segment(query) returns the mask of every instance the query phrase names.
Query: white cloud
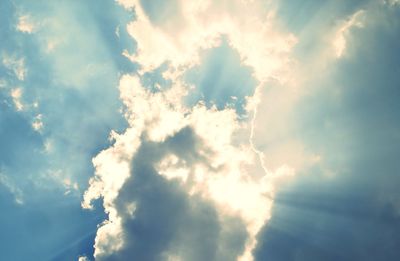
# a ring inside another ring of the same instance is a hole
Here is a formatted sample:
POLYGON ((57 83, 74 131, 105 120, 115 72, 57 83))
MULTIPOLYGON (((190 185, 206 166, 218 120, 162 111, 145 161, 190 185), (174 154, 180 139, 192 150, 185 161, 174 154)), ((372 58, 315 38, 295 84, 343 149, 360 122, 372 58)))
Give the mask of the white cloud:
POLYGON ((16 27, 18 31, 25 33, 29 33, 29 34, 34 32, 36 26, 35 25, 32 21, 31 17, 28 15, 23 15, 18 18, 18 23, 16 27))
POLYGON ((15 199, 15 202, 20 205, 24 203, 23 197, 23 193, 22 192, 9 177, 4 174, 0 173, 0 185, 1 185, 8 189, 13 195, 15 199))
MULTIPOLYGON (((203 144, 204 150, 197 151, 200 162, 188 162, 171 153, 158 161, 150 162, 160 174, 169 180, 179 180, 187 192, 189 198, 200 196, 214 205, 221 220, 231 217, 239 218, 245 225, 248 237, 239 260, 252 260, 252 251, 256 244, 256 236, 262 227, 270 218, 274 192, 274 183, 283 177, 293 175, 293 169, 283 164, 267 174, 261 166, 258 158, 263 152, 255 151, 249 136, 253 121, 239 122, 235 111, 230 109, 220 110, 213 108, 208 109, 201 103, 192 108, 186 108, 181 100, 189 90, 181 78, 185 70, 199 63, 199 51, 219 45, 222 36, 226 37, 231 47, 239 52, 243 64, 253 68, 255 78, 261 83, 272 77, 283 79, 287 74, 287 66, 292 63, 289 54, 297 39, 293 35, 279 31, 279 27, 274 18, 274 12, 266 10, 260 2, 245 3, 241 1, 222 3, 187 1, 180 1, 181 14, 176 21, 165 27, 152 23, 137 1, 123 1, 123 5, 128 8, 135 6, 137 19, 129 24, 127 30, 138 43, 138 52, 132 55, 125 53, 124 55, 142 66, 142 73, 156 68, 166 61, 170 63, 168 71, 163 76, 173 79, 173 86, 168 90, 155 93, 151 93, 141 86, 139 77, 126 75, 120 79, 120 96, 126 107, 126 118, 130 127, 122 134, 112 134, 115 141, 113 146, 103 151, 92 160, 97 173, 90 181, 90 187, 85 193, 83 207, 90 208, 92 200, 103 197, 105 210, 109 215, 109 219, 99 228, 95 243, 95 257, 100 258, 118 251, 124 247, 122 222, 123 216, 115 205, 122 187, 126 181, 133 174, 130 165, 144 139, 161 144, 168 138, 187 127, 193 130, 198 140, 203 144)), ((258 103, 256 97, 249 100, 253 105, 249 112, 257 107, 258 103)), ((177 253, 169 253, 168 256, 177 256, 177 253)))
POLYGON ((29 177, 32 181, 35 186, 42 189, 50 190, 54 189, 62 191, 64 195, 77 196, 80 188, 77 181, 71 174, 71 173, 62 169, 52 169, 50 168, 45 171, 38 173, 35 175, 30 175, 29 177))
POLYGON ((349 32, 349 30, 353 27, 363 27, 363 24, 362 19, 365 13, 363 10, 358 10, 360 11, 355 12, 348 20, 343 22, 341 26, 337 29, 333 42, 333 44, 335 52, 336 57, 338 58, 342 57, 345 51, 346 47, 346 36, 349 32))
POLYGON ((135 6, 136 2, 136 0, 116 0, 116 2, 117 2, 122 6, 127 9, 131 9, 135 6))
MULTIPOLYGON (((310 68, 301 68, 292 57, 292 50, 298 38, 282 29, 276 19, 272 4, 263 5, 260 1, 178 1, 178 12, 167 24, 162 25, 150 20, 138 1, 118 1, 125 7, 136 11, 136 20, 127 25, 127 30, 139 45, 135 54, 122 53, 127 57, 142 67, 138 76, 122 75, 119 86, 120 97, 125 106, 125 116, 130 126, 121 134, 111 133, 115 143, 92 159, 96 172, 84 197, 83 207, 90 208, 93 200, 103 197, 105 210, 109 217, 98 230, 95 243, 95 256, 100 259, 128 247, 132 242, 127 241, 123 225, 126 218, 125 211, 134 220, 136 208, 135 202, 124 202, 123 207, 119 204, 121 190, 128 180, 136 178, 131 165, 138 155, 138 150, 147 143, 160 145, 159 158, 146 158, 147 163, 160 175, 170 182, 177 182, 184 189, 189 201, 199 197, 213 205, 217 212, 222 228, 225 220, 232 217, 240 219, 245 225, 247 237, 239 260, 252 261, 252 251, 257 243, 256 235, 269 220, 276 190, 280 183, 300 170, 319 162, 320 156, 307 151, 301 140, 294 135, 295 127, 292 123, 296 105, 307 91, 301 87, 306 86, 308 73, 321 64, 343 56, 346 46, 346 36, 352 27, 362 26, 361 19, 363 11, 355 12, 350 19, 329 30, 324 36, 332 40, 333 46, 326 47, 323 51, 324 57, 311 61, 310 68), (203 50, 219 46, 222 36, 226 38, 230 46, 240 54, 242 64, 251 67, 259 84, 253 97, 249 97, 246 105, 249 121, 238 120, 234 110, 210 108, 201 103, 189 108, 181 101, 190 90, 182 76, 188 69, 200 62, 199 56, 203 50), (196 149, 196 160, 190 160, 172 150, 160 148, 186 128, 193 130, 196 141, 202 145, 196 149), (169 68, 162 76, 172 80, 172 87, 156 92, 150 92, 141 85, 140 78, 142 74, 153 70, 166 62, 169 68)), ((169 248, 164 256, 176 259, 181 258, 179 253, 169 248)))
POLYGON ((296 42, 296 38, 291 34, 280 31, 279 24, 275 22, 273 9, 267 10, 265 4, 254 0, 251 4, 244 1, 233 1, 217 3, 210 1, 178 1, 179 15, 167 18, 175 21, 167 27, 152 23, 142 8, 138 1, 130 1, 135 7, 137 19, 129 24, 127 29, 130 34, 138 43, 137 53, 131 56, 132 60, 141 64, 143 71, 148 71, 157 67, 167 60, 171 63, 171 72, 175 75, 182 70, 199 63, 199 51, 219 45, 221 36, 226 36, 231 46, 238 51, 244 64, 253 67, 256 78, 261 81, 281 74, 285 67, 290 61, 288 54, 296 42))
POLYGON ((18 80, 23 81, 24 81, 26 74, 27 71, 25 67, 25 62, 24 58, 17 58, 16 56, 4 55, 3 56, 2 62, 5 67, 10 70, 14 73, 18 80))
POLYGON ((22 111, 24 107, 24 106, 21 100, 22 96, 22 89, 20 88, 15 88, 11 90, 10 95, 12 98, 15 106, 18 111, 22 111))
POLYGON ((78 261, 89 261, 89 259, 85 256, 79 256, 78 259, 78 261))
POLYGON ((121 78, 120 85, 121 97, 126 107, 126 117, 130 126, 123 134, 112 134, 116 144, 101 152, 93 161, 96 171, 96 176, 91 179, 89 188, 85 193, 83 207, 90 208, 90 201, 103 196, 105 209, 110 218, 99 228, 95 244, 95 256, 99 258, 106 256, 124 247, 122 221, 123 217, 115 204, 119 196, 119 192, 127 179, 133 174, 130 165, 145 137, 148 141, 162 144, 168 138, 187 127, 193 130, 198 140, 203 144, 203 149, 196 151, 198 159, 194 162, 189 162, 173 154, 168 154, 159 161, 148 159, 158 172, 168 180, 181 180, 181 184, 185 189, 189 198, 197 195, 212 203, 223 220, 228 217, 236 217, 241 219, 246 226, 248 237, 244 253, 240 260, 252 260, 251 253, 255 246, 257 234, 270 216, 274 191, 274 182, 283 176, 292 175, 294 170, 282 165, 277 171, 267 176, 259 165, 258 159, 248 142, 248 137, 241 138, 235 134, 251 127, 249 123, 240 123, 234 110, 228 109, 219 111, 215 108, 207 109, 204 105, 200 104, 192 108, 187 108, 181 104, 185 93, 182 85, 178 83, 165 92, 152 93, 141 86, 139 78, 134 76, 126 75, 121 78))
POLYGON ((31 125, 32 125, 32 128, 36 131, 40 132, 43 128, 42 114, 39 114, 35 116, 33 121, 31 125))

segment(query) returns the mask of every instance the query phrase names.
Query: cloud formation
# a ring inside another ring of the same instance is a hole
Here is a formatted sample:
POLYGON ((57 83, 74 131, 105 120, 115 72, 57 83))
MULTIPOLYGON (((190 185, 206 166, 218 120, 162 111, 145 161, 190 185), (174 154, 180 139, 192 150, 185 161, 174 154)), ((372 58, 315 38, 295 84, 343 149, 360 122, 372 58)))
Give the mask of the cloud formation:
POLYGON ((36 1, 0 0, 0 37, 7 40, 0 43, 0 208, 5 211, 0 217, 1 230, 0 239, 4 247, 0 259, 75 260, 129 260, 133 258, 144 260, 346 260, 390 259, 398 254, 396 250, 399 218, 397 165, 398 146, 398 64, 397 57, 399 1, 334 1, 247 0, 219 1, 150 0, 68 1, 36 1), (378 250, 372 256, 363 249, 378 250))
MULTIPOLYGON (((255 236, 264 223, 269 218, 272 192, 271 180, 267 180, 259 166, 257 174, 253 174, 258 159, 246 140, 234 136, 245 127, 237 120, 234 110, 230 109, 220 110, 206 108, 203 103, 191 108, 184 107, 181 101, 185 92, 184 86, 177 84, 164 92, 153 93, 141 86, 139 77, 126 75, 121 78, 120 85, 121 97, 126 107, 126 117, 130 126, 122 135, 114 134, 115 143, 112 147, 100 153, 93 161, 96 168, 96 175, 91 181, 91 185, 85 196, 84 206, 89 207, 92 200, 102 196, 105 208, 109 215, 109 219, 99 230, 97 235, 95 256, 99 258, 106 257, 119 250, 123 252, 135 246, 136 242, 125 239, 130 236, 125 224, 151 206, 157 213, 159 207, 141 202, 141 195, 129 194, 143 186, 142 182, 151 189, 146 193, 157 193, 157 186, 171 186, 169 182, 177 186, 176 191, 169 191, 167 194, 180 192, 180 197, 194 205, 195 209, 198 200, 206 202, 215 208, 219 227, 226 231, 224 220, 237 219, 244 224, 239 228, 249 233, 243 258, 248 261, 255 243, 255 236), (150 182, 146 179, 157 179, 160 184, 150 182), (142 205, 138 210, 137 205, 142 205), (144 181, 139 180, 143 176, 144 181)), ((179 256, 180 252, 174 253, 173 249, 163 249, 168 255, 179 256)), ((178 245, 172 247, 180 251, 183 246, 178 245)), ((225 242, 216 242, 216 248, 225 242)), ((175 203, 166 201, 165 205, 175 203)), ((220 235, 227 240, 226 235, 220 235)))
MULTIPOLYGON (((122 76, 119 87, 121 99, 126 107, 125 115, 130 127, 121 134, 113 133, 114 145, 93 158, 96 174, 85 194, 84 207, 90 207, 90 202, 100 197, 104 199, 104 207, 110 218, 98 229, 95 245, 95 257, 99 259, 126 254, 137 248, 128 227, 134 224, 137 216, 145 215, 150 204, 144 204, 140 195, 130 194, 124 191, 133 191, 141 186, 138 176, 149 175, 148 179, 162 177, 167 194, 175 194, 182 190, 179 197, 196 209, 183 207, 184 215, 190 220, 191 212, 205 204, 214 209, 216 216, 214 222, 221 231, 213 249, 209 249, 213 254, 211 260, 225 259, 228 252, 221 249, 228 243, 230 233, 242 233, 246 234, 234 256, 240 260, 252 260, 252 252, 257 242, 256 235, 270 217, 274 193, 274 183, 283 177, 294 175, 294 170, 286 164, 278 165, 274 171, 268 171, 261 160, 263 153, 255 148, 252 135, 254 122, 251 117, 255 112, 259 91, 249 96, 245 108, 249 117, 246 121, 239 120, 235 110, 223 107, 219 109, 201 102, 191 107, 186 106, 184 99, 192 91, 183 76, 187 70, 200 63, 199 55, 204 50, 219 46, 225 36, 230 47, 239 53, 241 63, 252 68, 254 77, 262 87, 269 78, 278 78, 284 81, 287 72, 283 69, 291 63, 288 54, 296 41, 293 35, 279 31, 272 12, 268 10, 257 1, 249 4, 238 1, 227 3, 180 1, 175 2, 174 17, 169 24, 157 24, 141 2, 122 2, 127 9, 134 7, 136 19, 129 24, 127 30, 137 43, 138 49, 134 55, 124 54, 141 66, 139 76, 127 75, 122 76), (156 91, 147 90, 141 83, 141 76, 156 69, 166 62, 168 67, 161 76, 172 81, 172 85, 156 91), (230 219, 243 225, 230 228, 230 219), (175 151, 177 146, 186 146, 187 142, 194 145, 175 151), (170 183, 178 186, 171 192, 170 183), (143 156, 145 150, 148 158, 143 156)), ((174 232, 153 255, 165 258, 204 259, 193 245, 192 254, 182 250, 184 241, 178 240, 182 235, 174 232), (171 245, 165 243, 177 241, 171 245)), ((145 186, 155 186, 151 191, 161 190, 154 182, 145 186)), ((163 218, 170 218, 168 213, 162 213, 163 218)), ((148 226, 149 233, 157 233, 148 226)), ((166 200, 165 205, 175 204, 166 200)), ((157 205, 153 211, 159 211, 157 205)))
POLYGON ((23 204, 23 195, 21 190, 11 181, 9 177, 5 175, 0 172, 0 185, 4 186, 5 188, 9 190, 11 194, 15 197, 15 202, 18 204, 23 204))
POLYGON ((338 58, 342 57, 345 51, 346 47, 346 35, 351 28, 352 27, 361 27, 364 25, 363 24, 360 20, 363 15, 364 11, 360 10, 355 13, 346 21, 341 25, 337 31, 336 36, 333 42, 336 57, 338 58))
MULTIPOLYGON (((298 41, 311 36, 304 31, 297 37, 286 31, 276 16, 275 2, 243 1, 217 2, 171 1, 169 8, 157 6, 158 1, 118 1, 126 8, 135 12, 135 19, 127 25, 127 31, 137 43, 137 49, 133 54, 126 51, 122 54, 140 66, 137 74, 126 74, 121 77, 119 87, 121 99, 125 107, 125 117, 130 126, 122 133, 111 133, 114 144, 93 159, 96 172, 84 197, 83 206, 90 209, 92 200, 103 198, 105 210, 109 217, 98 230, 95 243, 95 257, 100 260, 124 259, 134 254, 143 259, 154 260, 223 260, 228 259, 253 260, 253 252, 257 244, 257 236, 270 218, 277 186, 284 179, 326 160, 319 154, 313 152, 296 133, 296 109, 304 97, 318 88, 312 87, 320 78, 310 76, 315 69, 324 72, 347 55, 352 29, 364 27, 366 12, 363 8, 335 16, 334 26, 323 24, 315 36, 324 44, 313 50, 305 50, 301 44, 295 49, 298 41), (214 106, 205 98, 189 107, 185 99, 200 86, 187 82, 187 72, 201 65, 201 55, 225 44, 239 54, 241 66, 249 67, 257 84, 252 94, 246 96, 245 109, 246 118, 240 118, 236 111, 228 106, 214 106), (212 246, 202 245, 197 247, 189 245, 193 238, 217 238, 212 246), (148 73, 157 75, 162 79, 151 88, 144 83, 148 73), (211 231, 198 231, 196 224, 205 222, 218 231, 212 236, 211 231), (221 249, 231 249, 229 238, 236 233, 235 251, 229 255, 221 249), (210 212, 209 218, 197 217, 199 209, 210 212), (193 231, 192 237, 182 231, 193 231), (191 228, 184 227, 186 223, 194 224, 191 228), (308 67, 300 66, 308 59, 308 67)), ((330 11, 340 9, 330 4, 330 11)))
POLYGON ((24 58, 19 58, 15 56, 17 55, 3 55, 2 62, 5 67, 12 72, 13 72, 16 77, 19 81, 23 81, 25 79, 26 73, 25 62, 24 58))
POLYGON ((18 18, 18 23, 16 27, 18 31, 22 32, 23 33, 33 33, 35 29, 35 25, 34 24, 31 20, 30 16, 26 15, 23 15, 18 18))

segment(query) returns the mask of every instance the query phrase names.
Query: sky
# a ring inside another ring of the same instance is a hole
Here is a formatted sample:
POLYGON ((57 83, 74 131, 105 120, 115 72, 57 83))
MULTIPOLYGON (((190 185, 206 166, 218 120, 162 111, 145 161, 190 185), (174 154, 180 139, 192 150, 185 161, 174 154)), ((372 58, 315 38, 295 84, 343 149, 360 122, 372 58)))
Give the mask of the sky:
POLYGON ((396 0, 203 0, 75 0, 45 1, 1 0, 0 9, 0 260, 153 261, 241 261, 400 260, 400 101, 400 1, 396 0))

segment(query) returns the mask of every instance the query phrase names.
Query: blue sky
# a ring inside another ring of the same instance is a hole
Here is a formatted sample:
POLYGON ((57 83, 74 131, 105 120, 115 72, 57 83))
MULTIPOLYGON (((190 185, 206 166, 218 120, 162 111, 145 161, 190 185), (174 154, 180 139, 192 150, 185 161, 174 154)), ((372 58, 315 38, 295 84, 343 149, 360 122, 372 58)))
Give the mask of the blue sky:
POLYGON ((144 1, 137 0, 75 1, 35 1, 3 0, 0 7, 0 260, 11 260, 291 260, 295 261, 332 260, 398 260, 400 239, 400 162, 400 76, 399 46, 400 32, 400 2, 396 0, 318 1, 257 0, 251 1, 144 1))

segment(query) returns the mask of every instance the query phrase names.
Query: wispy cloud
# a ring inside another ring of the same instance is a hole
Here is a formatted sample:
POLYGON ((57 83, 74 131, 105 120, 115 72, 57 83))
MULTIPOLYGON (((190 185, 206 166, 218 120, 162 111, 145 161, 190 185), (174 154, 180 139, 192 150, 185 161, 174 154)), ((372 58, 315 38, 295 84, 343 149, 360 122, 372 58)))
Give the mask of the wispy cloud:
POLYGON ((24 107, 21 100, 22 98, 22 89, 20 88, 16 88, 11 90, 10 95, 12 98, 15 106, 18 111, 22 111, 24 107))
POLYGON ((21 81, 24 81, 27 71, 25 67, 25 59, 23 58, 19 58, 14 55, 3 55, 2 64, 8 69, 13 72, 16 78, 21 81))
POLYGON ((19 188, 17 186, 8 176, 2 173, 0 173, 0 185, 4 186, 14 197, 16 203, 20 205, 21 205, 24 203, 22 190, 19 188))
POLYGON ((338 58, 342 57, 345 51, 346 47, 346 34, 348 34, 350 29, 353 27, 362 27, 363 25, 361 19, 364 14, 364 10, 360 10, 355 13, 346 21, 340 26, 333 41, 334 48, 337 59, 338 58))
POLYGON ((18 31, 22 32, 23 33, 27 33, 29 34, 34 32, 36 28, 36 25, 33 23, 32 18, 28 15, 23 15, 18 18, 18 23, 16 27, 18 31))

